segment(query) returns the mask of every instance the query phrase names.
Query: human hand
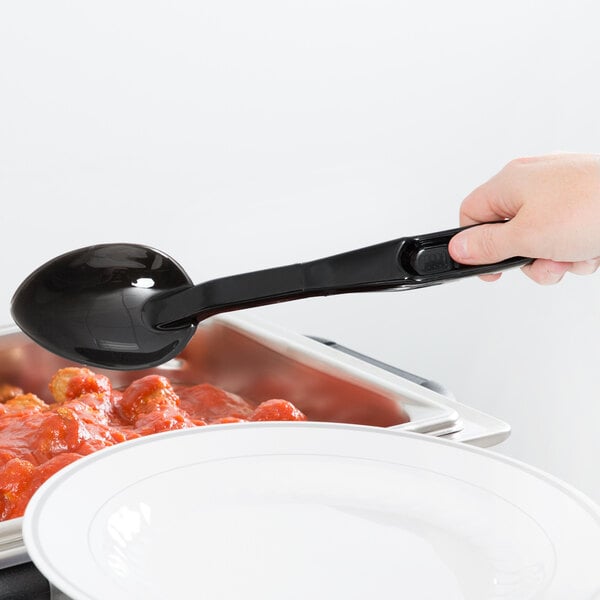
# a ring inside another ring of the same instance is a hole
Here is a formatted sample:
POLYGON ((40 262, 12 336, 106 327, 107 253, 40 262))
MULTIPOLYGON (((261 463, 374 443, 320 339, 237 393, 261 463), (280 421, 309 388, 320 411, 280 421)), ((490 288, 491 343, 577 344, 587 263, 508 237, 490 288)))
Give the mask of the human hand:
MULTIPOLYGON (((493 263, 515 256, 531 257, 537 259, 521 268, 531 279, 541 284, 550 284, 559 282, 566 272, 581 274, 592 274, 600 265, 600 155, 558 154, 545 156, 517 159, 510 162, 497 174, 466 197, 460 208, 460 222, 462 226, 509 219, 506 223, 487 224, 465 230, 452 238, 449 245, 449 253, 455 261, 471 265, 493 263)), ((481 276, 484 280, 493 281, 499 278, 500 274, 481 276)))

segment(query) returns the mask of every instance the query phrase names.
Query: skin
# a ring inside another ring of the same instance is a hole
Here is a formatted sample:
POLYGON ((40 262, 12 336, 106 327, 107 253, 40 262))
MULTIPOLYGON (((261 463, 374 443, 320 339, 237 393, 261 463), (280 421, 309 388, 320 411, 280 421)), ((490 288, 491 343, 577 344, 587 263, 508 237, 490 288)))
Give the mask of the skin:
MULTIPOLYGON (((558 154, 545 156, 522 158, 511 161, 499 172, 465 198, 460 209, 460 222, 462 226, 497 221, 507 222, 482 225, 457 234, 449 243, 449 252, 455 261, 472 265, 497 262, 515 256, 535 257, 534 262, 522 268, 523 272, 537 283, 546 285, 559 282, 567 272, 583 275, 594 273, 600 265, 600 155, 576 154, 558 154)), ((481 276, 485 281, 496 281, 501 274, 481 276)))

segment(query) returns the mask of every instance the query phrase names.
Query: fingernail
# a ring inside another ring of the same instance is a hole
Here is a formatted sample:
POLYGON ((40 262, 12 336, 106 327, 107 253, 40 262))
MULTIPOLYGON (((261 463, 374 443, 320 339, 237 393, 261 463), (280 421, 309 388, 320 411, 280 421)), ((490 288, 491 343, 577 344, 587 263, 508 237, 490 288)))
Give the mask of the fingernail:
POLYGON ((555 284, 560 282, 564 276, 564 273, 560 274, 556 273, 547 272, 546 279, 545 277, 544 284, 551 285, 555 284))
POLYGON ((466 236, 458 235, 452 239, 452 252, 455 258, 461 259, 465 259, 469 257, 468 246, 466 236))

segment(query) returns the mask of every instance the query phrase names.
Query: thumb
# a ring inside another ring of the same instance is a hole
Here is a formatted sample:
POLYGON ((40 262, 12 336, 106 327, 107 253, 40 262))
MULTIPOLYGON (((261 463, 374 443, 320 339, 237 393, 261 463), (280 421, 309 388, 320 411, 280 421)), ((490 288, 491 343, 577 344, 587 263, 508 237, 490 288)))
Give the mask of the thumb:
POLYGON ((474 265, 495 263, 519 255, 514 242, 514 228, 511 222, 506 223, 484 224, 471 227, 457 234, 450 240, 448 249, 451 256, 456 262, 474 265))

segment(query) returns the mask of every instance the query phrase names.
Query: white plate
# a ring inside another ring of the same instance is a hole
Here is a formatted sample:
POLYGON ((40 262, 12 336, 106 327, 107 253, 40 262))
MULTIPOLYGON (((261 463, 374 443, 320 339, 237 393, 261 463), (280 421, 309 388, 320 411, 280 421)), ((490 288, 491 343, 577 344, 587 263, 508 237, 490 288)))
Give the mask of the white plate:
POLYGON ((503 599, 588 600, 600 598, 600 509, 579 493, 541 472, 484 450, 416 434, 345 425, 267 423, 177 431, 126 442, 77 461, 49 480, 35 495, 26 512, 23 530, 27 551, 44 576, 73 599, 190 598, 276 600, 394 598, 461 600, 503 599))

